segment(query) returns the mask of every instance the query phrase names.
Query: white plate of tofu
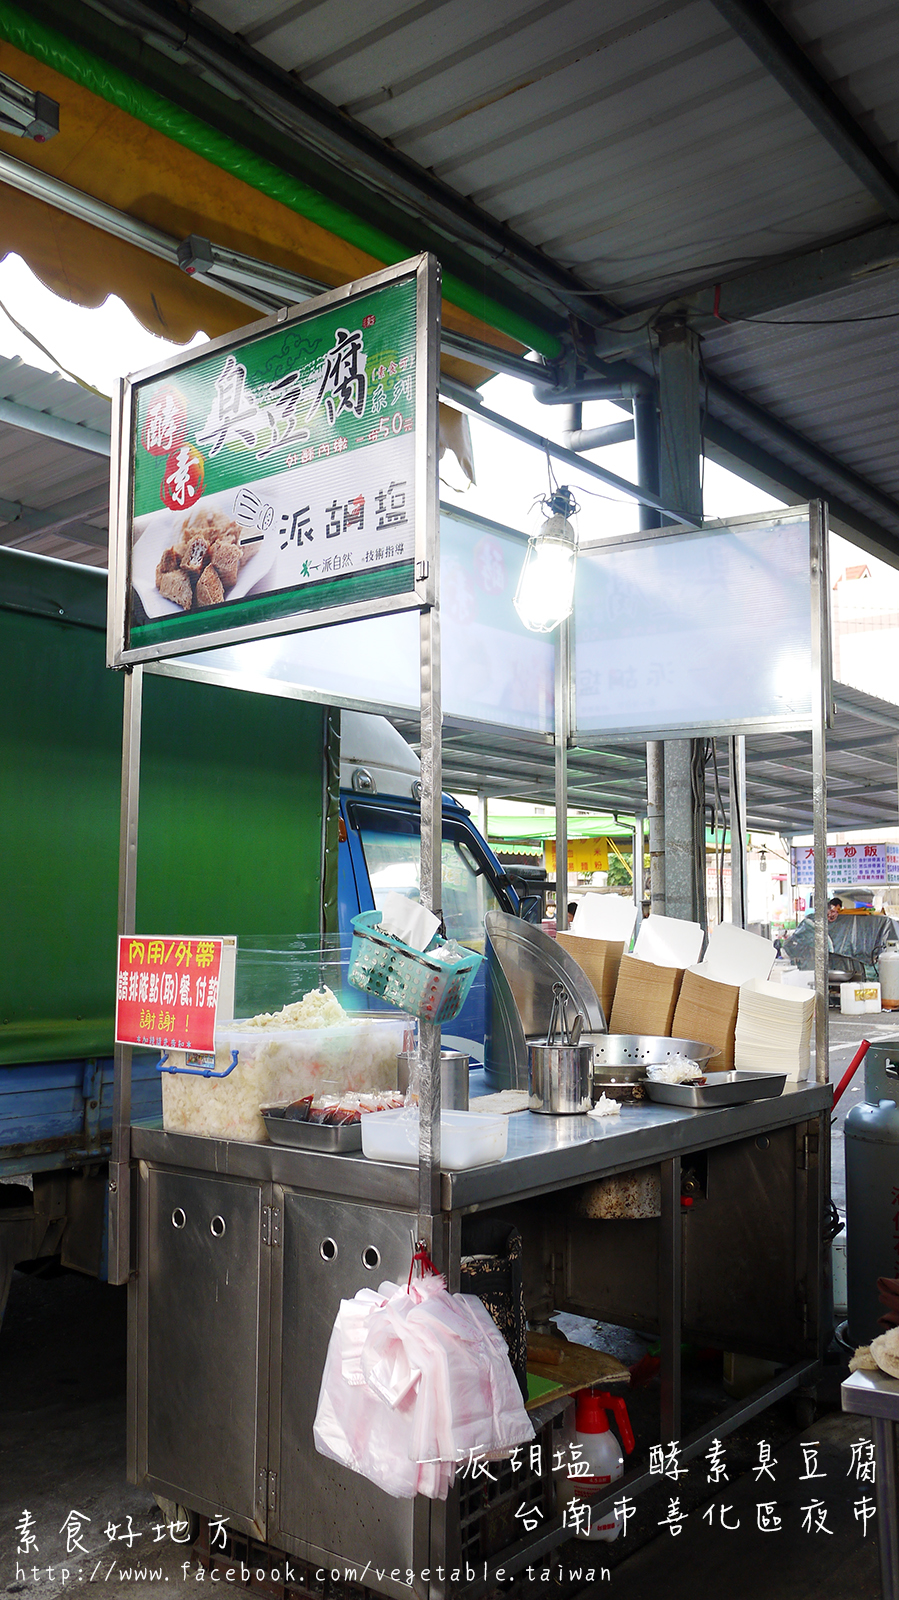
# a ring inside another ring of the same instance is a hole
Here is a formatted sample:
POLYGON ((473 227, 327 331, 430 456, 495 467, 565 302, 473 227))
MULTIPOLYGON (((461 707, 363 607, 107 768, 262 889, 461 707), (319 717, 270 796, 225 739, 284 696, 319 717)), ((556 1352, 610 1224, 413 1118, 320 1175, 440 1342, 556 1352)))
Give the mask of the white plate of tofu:
POLYGON ((244 526, 233 517, 234 490, 200 498, 190 510, 176 513, 166 508, 136 520, 132 565, 132 583, 148 617, 157 618, 182 612, 207 609, 244 598, 271 570, 278 552, 274 526, 261 533, 257 528, 244 526))

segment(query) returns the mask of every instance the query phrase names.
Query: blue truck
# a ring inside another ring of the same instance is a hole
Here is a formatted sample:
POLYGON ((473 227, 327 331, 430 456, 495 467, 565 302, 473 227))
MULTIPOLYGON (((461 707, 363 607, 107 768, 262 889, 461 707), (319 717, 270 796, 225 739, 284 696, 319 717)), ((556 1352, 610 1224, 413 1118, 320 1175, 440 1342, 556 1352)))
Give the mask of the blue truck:
MULTIPOLYGON (((0 552, 0 650, 6 687, 0 710, 0 815, 4 837, 2 903, 6 950, 0 970, 0 1319, 15 1265, 58 1256, 64 1266, 105 1277, 106 1166, 112 1122, 112 1052, 122 730, 122 680, 105 668, 105 573, 5 549, 0 552)), ((354 914, 378 906, 389 889, 417 897, 419 817, 418 759, 387 720, 261 695, 146 673, 144 684, 138 901, 139 928, 236 932, 259 946, 322 928, 348 944, 354 914), (337 870, 330 890, 321 866, 329 841, 336 846, 337 870), (330 796, 326 776, 340 756, 340 789, 330 796)), ((486 910, 520 911, 517 893, 463 807, 444 796, 443 907, 448 934, 482 951, 486 910)), ((447 1042, 482 1060, 485 1004, 483 968, 459 1017, 444 1031, 447 1042)), ((152 1057, 135 1056, 131 1113, 136 1121, 160 1116, 159 1080, 152 1057)))

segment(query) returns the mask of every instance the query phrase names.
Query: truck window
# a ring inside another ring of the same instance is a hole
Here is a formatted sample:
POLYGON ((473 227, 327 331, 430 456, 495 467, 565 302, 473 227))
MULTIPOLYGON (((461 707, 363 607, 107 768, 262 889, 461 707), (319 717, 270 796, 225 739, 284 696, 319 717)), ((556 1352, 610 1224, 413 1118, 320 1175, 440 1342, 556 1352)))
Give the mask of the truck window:
MULTIPOLYGON (((504 909, 491 887, 486 874, 486 863, 482 863, 462 831, 445 821, 442 853, 443 909, 448 936, 483 954, 485 946, 484 919, 487 911, 504 909)), ((416 900, 419 896, 419 830, 405 832, 381 819, 356 813, 359 831, 376 907, 380 908, 387 893, 398 892, 416 900)))

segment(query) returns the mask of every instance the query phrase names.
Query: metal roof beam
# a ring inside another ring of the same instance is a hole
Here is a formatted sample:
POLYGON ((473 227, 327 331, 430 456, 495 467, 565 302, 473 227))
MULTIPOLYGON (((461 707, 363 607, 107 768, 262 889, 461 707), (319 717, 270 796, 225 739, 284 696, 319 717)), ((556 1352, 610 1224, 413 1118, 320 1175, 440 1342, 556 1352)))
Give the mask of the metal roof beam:
POLYGON ((659 499, 632 483, 544 437, 485 407, 479 393, 441 374, 440 393, 491 426, 592 477, 615 489, 623 496, 651 507, 676 523, 695 527, 699 526, 699 519, 667 506, 659 499))
POLYGON ((108 483, 102 483, 44 509, 19 507, 20 515, 9 519, 0 529, 0 545, 13 548, 27 544, 31 539, 65 532, 67 537, 101 548, 108 547, 107 531, 90 526, 83 519, 108 512, 109 498, 108 483))
MULTIPOLYGON (((871 723, 883 726, 899 736, 899 705, 894 715, 871 708, 855 705, 837 692, 834 696, 834 704, 837 711, 871 723)), ((851 739, 851 734, 846 737, 851 739)))
MULTIPOLYGON (((706 414, 704 429, 706 452, 711 458, 739 472, 743 466, 750 466, 749 480, 799 499, 826 498, 831 510, 831 521, 845 525, 851 538, 869 551, 899 567, 899 503, 772 414, 709 372, 704 386, 716 412, 706 414), (740 432, 716 413, 724 409, 746 426, 748 433, 740 432), (780 448, 802 463, 797 467, 771 452, 780 448), (759 434, 767 441, 763 447, 751 434, 759 434), (858 498, 867 504, 862 510, 853 501, 858 498)), ((603 373, 621 386, 633 379, 645 382, 647 374, 624 361, 605 365, 603 373)), ((539 397, 548 403, 577 401, 578 390, 541 393, 539 397)), ((651 505, 651 497, 638 495, 633 497, 651 505)), ((593 380, 588 379, 583 387, 585 394, 593 380)))
POLYGON ((829 503, 832 527, 835 521, 846 527, 848 536, 863 549, 899 567, 899 504, 771 414, 710 375, 708 394, 766 440, 763 446, 714 414, 705 416, 706 451, 710 458, 737 471, 748 466, 755 480, 800 499, 825 498, 829 503), (797 467, 774 453, 779 447, 803 462, 797 467), (871 509, 863 510, 852 502, 856 496, 865 498, 871 509), (880 518, 886 517, 895 527, 880 518))
POLYGON ((899 177, 778 18, 763 0, 712 0, 713 6, 765 67, 890 217, 899 220, 899 177))
POLYGON ((899 522, 899 503, 819 447, 710 372, 706 379, 709 399, 798 456, 815 473, 824 473, 843 487, 844 491, 869 501, 875 510, 899 522))
MULTIPOLYGON (((889 223, 822 247, 789 255, 723 280, 681 292, 676 301, 686 309, 692 328, 705 332, 729 322, 738 322, 800 305, 871 279, 899 272, 899 224, 889 223)), ((595 352, 606 360, 646 348, 646 308, 642 308, 607 324, 595 337, 595 352)))
POLYGON ((0 398, 0 421, 10 426, 70 445, 97 455, 110 457, 110 435, 44 411, 39 411, 7 398, 0 398))

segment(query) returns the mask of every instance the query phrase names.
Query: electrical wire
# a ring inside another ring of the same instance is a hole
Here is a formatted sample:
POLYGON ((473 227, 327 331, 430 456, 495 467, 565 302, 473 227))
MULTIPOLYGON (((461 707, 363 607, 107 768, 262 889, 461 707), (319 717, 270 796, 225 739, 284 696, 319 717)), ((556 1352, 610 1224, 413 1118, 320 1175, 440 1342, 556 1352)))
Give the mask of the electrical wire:
POLYGON ((823 327, 872 323, 894 320, 899 320, 899 312, 867 315, 858 317, 824 318, 773 319, 754 316, 726 315, 715 312, 716 319, 726 325, 745 324, 754 324, 781 327, 823 327))
POLYGON ((111 397, 96 388, 67 367, 28 329, 15 318, 4 303, 0 300, 0 309, 17 330, 34 344, 49 359, 54 362, 59 371, 63 373, 88 392, 101 399, 111 402, 111 397))
POLYGON ((713 737, 710 741, 715 798, 715 840, 718 917, 719 924, 724 921, 724 863, 726 832, 726 821, 720 787, 717 750, 717 739, 713 737), (720 852, 718 842, 718 824, 719 814, 722 824, 720 852))

